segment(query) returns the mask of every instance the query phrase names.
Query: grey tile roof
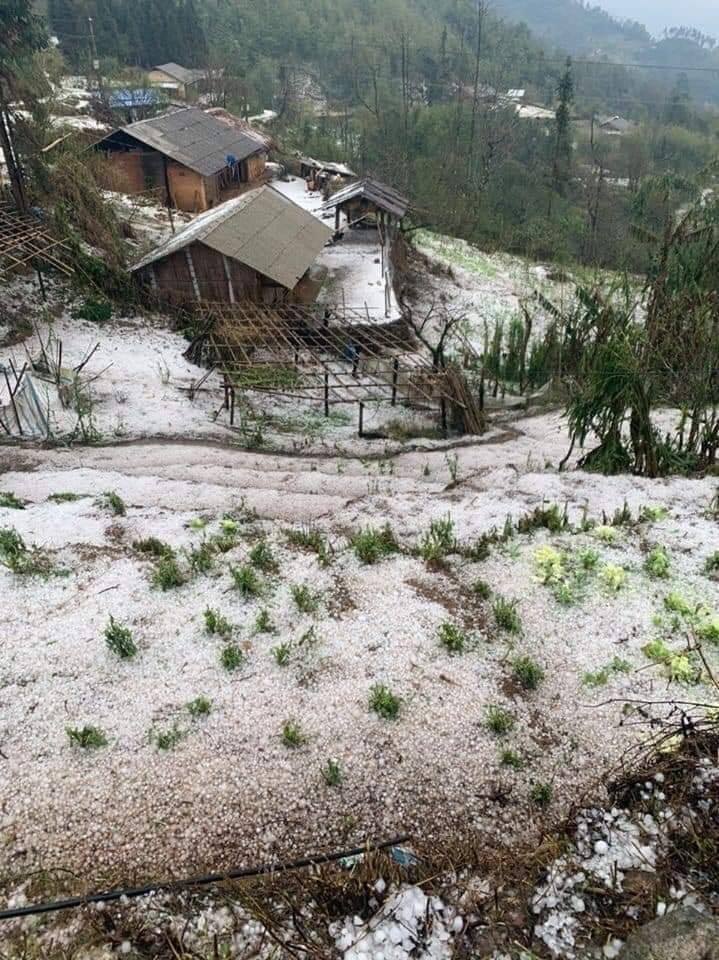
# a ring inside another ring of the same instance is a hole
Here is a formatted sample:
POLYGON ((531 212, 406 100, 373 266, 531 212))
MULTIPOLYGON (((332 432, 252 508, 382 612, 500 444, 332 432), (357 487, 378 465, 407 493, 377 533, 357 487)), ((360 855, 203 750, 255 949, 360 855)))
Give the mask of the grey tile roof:
POLYGON ((360 197, 369 201, 379 208, 401 219, 406 214, 410 201, 397 191, 383 183, 367 177, 350 184, 331 196, 322 207, 327 211, 349 200, 360 197))
POLYGON ((174 111, 122 127, 124 133, 204 176, 212 176, 227 166, 229 155, 239 162, 264 149, 256 138, 240 131, 195 107, 174 111))
POLYGON ((204 78, 206 73, 202 70, 186 68, 174 62, 170 62, 153 67, 154 70, 163 72, 178 81, 184 84, 191 84, 204 78))
POLYGON ((244 264, 289 289, 293 288, 316 258, 333 233, 330 229, 310 213, 268 185, 247 192, 198 216, 183 230, 170 238, 131 268, 132 273, 194 243, 198 242, 244 264))

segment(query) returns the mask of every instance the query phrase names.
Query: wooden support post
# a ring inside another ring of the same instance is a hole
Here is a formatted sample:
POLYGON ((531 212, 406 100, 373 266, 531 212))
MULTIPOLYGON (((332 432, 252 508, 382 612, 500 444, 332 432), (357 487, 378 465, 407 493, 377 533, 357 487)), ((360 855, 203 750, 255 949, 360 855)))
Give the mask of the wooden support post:
POLYGON ((395 356, 393 363, 392 389, 391 402, 392 406, 396 406, 398 381, 399 363, 399 359, 395 356))
POLYGON ((235 412, 235 390, 234 386, 230 386, 230 426, 234 426, 235 412))
POLYGON ((446 439, 448 433, 447 414, 446 400, 443 395, 440 402, 441 406, 441 425, 443 437, 446 439))
POLYGON ((224 395, 223 408, 228 411, 229 407, 229 386, 226 374, 223 378, 223 385, 224 395))
POLYGON ((329 418, 329 374, 327 370, 325 370, 324 377, 324 416, 329 418))
POLYGON ((335 232, 339 231, 340 221, 340 208, 338 204, 335 210, 335 232))
POLYGON ((16 405, 13 390, 11 389, 9 379, 6 371, 4 371, 5 379, 10 399, 10 402, 12 406, 19 433, 22 437, 23 431, 16 405))
POLYGON ((361 400, 359 403, 359 410, 358 431, 358 435, 361 439, 364 434, 363 428, 364 412, 364 404, 361 400))
POLYGON ((484 412, 485 404, 485 389, 484 372, 481 377, 479 391, 479 403, 480 411, 484 412))
POLYGON ((47 302, 47 296, 43 278, 42 273, 39 267, 36 267, 36 272, 38 279, 42 297, 43 302, 47 302))

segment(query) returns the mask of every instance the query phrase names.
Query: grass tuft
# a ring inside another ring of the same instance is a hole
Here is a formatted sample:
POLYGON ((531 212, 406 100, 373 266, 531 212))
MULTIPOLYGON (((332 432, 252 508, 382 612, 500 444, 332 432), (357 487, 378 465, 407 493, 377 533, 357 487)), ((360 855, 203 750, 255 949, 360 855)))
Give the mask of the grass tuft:
POLYGON ((89 494, 81 494, 70 492, 58 492, 49 495, 47 499, 51 502, 58 504, 69 502, 75 502, 85 498, 89 494))
POLYGON ((265 540, 261 540, 251 550, 249 556, 249 561, 251 566, 265 573, 277 573, 279 569, 279 565, 269 545, 265 540))
POLYGON ((469 638, 465 632, 456 625, 448 621, 444 621, 440 626, 438 632, 440 644, 451 654, 456 655, 460 655, 464 653, 469 643, 469 638))
POLYGON ((525 767, 525 762, 519 753, 509 748, 503 750, 500 755, 500 762, 502 766, 509 767, 515 770, 521 770, 525 767))
POLYGON ((399 546, 390 525, 386 523, 382 528, 367 527, 355 534, 351 539, 350 544, 360 562, 371 565, 390 555, 399 552, 399 546))
POLYGON ((211 608, 206 608, 203 615, 207 633, 223 637, 230 637, 233 631, 233 624, 218 611, 211 608))
POLYGON ((338 761, 328 757, 327 763, 321 769, 323 778, 327 786, 334 787, 341 785, 343 777, 341 767, 338 761))
POLYGON ((245 663, 245 655, 241 648, 236 643, 227 643, 223 648, 220 655, 220 661, 222 666, 229 672, 233 672, 240 668, 245 663))
POLYGON ((0 491, 0 508, 4 508, 21 510, 25 510, 25 503, 21 500, 12 492, 0 491))
POLYGON ((13 528, 0 528, 0 563, 16 575, 37 576, 49 576, 53 571, 51 560, 44 552, 34 547, 28 548, 20 534, 13 528))
POLYGON ((108 510, 115 516, 125 516, 127 511, 126 504, 116 491, 106 491, 97 499, 96 504, 101 507, 108 510))
POLYGON ((545 809, 550 805, 553 794, 552 785, 545 783, 537 783, 530 789, 529 796, 530 801, 541 808, 545 809))
POLYGON ((272 622, 269 610, 265 609, 260 609, 255 620, 254 629, 257 634, 270 634, 274 633, 276 628, 272 622))
POLYGON ((371 687, 369 703, 370 709, 384 719, 393 720, 397 718, 399 714, 402 700, 397 696, 384 684, 376 684, 371 687))
POLYGON ((108 742, 106 735, 102 729, 93 725, 86 725, 81 728, 66 727, 66 733, 71 743, 84 749, 97 749, 106 746, 108 742))
POLYGON ((314 594, 306 584, 296 585, 291 586, 291 594, 296 607, 301 613, 311 614, 316 612, 319 606, 320 598, 318 594, 314 594))
POLYGON ((151 742, 153 742, 159 750, 166 751, 174 749, 186 736, 186 732, 180 728, 176 723, 172 727, 162 731, 152 731, 150 735, 151 742))
POLYGON ((174 551, 172 547, 168 544, 155 537, 149 537, 132 542, 132 546, 135 551, 155 558, 174 557, 174 551))
POLYGON ((104 632, 105 641, 109 649, 121 659, 131 659, 136 656, 138 649, 130 629, 124 625, 115 621, 111 615, 104 632))
POLYGON ((492 595, 492 591, 490 585, 485 581, 481 579, 477 579, 472 585, 472 591, 480 600, 489 600, 492 595))
POLYGON ((198 719, 206 716, 210 714, 212 707, 212 701, 208 698, 202 695, 200 695, 188 703, 187 706, 188 711, 193 719, 198 719))
POLYGON ((492 608, 496 624, 500 628, 510 633, 517 634, 521 632, 522 625, 520 616, 518 610, 518 601, 515 599, 507 599, 497 595, 492 605, 492 608))
POLYGON ((545 677, 544 669, 531 658, 527 656, 523 656, 516 658, 513 662, 513 676, 525 690, 536 690, 545 677))
POLYGON ((283 723, 281 738, 283 743, 286 747, 295 749, 303 745, 307 739, 298 723, 292 720, 288 720, 283 723))
POLYGON ((501 706, 495 705, 489 705, 487 711, 486 726, 490 731, 499 736, 505 735, 513 730, 515 723, 515 719, 512 713, 501 706))
POLYGON ((658 546, 650 551, 645 560, 645 568, 648 574, 654 578, 668 578, 670 571, 671 563, 669 555, 666 549, 662 546, 658 546))
POLYGON ((151 580, 153 586, 164 592, 181 586, 185 583, 185 578, 174 556, 163 556, 159 561, 153 572, 151 580))
POLYGON ((271 652, 276 662, 280 666, 286 666, 289 662, 292 648, 290 643, 286 642, 283 642, 272 648, 271 652))
POLYGON ((237 589, 242 597, 246 599, 257 596, 261 593, 262 586, 260 581, 254 568, 248 565, 244 565, 239 567, 233 567, 230 571, 235 589, 237 589))

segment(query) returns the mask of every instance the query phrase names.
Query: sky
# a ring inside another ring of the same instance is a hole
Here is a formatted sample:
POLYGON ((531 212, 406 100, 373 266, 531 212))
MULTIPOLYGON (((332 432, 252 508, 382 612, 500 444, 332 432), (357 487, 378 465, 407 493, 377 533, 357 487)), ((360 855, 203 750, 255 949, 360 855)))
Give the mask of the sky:
POLYGON ((642 23, 655 35, 660 35, 664 27, 679 26, 688 26, 695 27, 712 36, 719 38, 719 0, 597 0, 597 4, 616 17, 636 20, 642 23))

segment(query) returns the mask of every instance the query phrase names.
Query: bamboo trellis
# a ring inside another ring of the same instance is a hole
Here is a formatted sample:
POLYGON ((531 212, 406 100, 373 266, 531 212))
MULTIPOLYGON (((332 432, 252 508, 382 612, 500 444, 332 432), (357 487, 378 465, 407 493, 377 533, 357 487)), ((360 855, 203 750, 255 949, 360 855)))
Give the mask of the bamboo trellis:
POLYGON ((21 214, 8 205, 0 205, 0 276, 5 276, 18 269, 23 269, 29 266, 36 267, 40 264, 49 266, 67 275, 73 273, 72 268, 63 259, 62 255, 67 249, 66 241, 55 237, 37 220, 29 215, 21 214))

